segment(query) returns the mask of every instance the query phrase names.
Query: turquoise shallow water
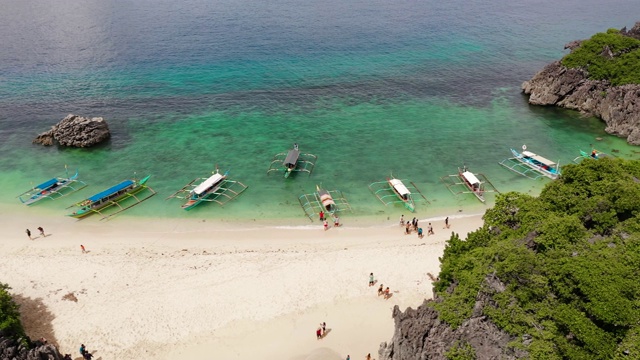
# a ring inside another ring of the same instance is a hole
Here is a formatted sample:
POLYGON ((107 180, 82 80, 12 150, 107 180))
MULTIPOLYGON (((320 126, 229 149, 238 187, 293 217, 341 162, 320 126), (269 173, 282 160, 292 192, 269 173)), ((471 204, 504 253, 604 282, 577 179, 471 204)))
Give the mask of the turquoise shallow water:
POLYGON ((400 205, 385 207, 372 194, 366 185, 393 175, 414 182, 431 203, 418 202, 418 217, 457 211, 478 212, 485 208, 471 195, 453 196, 439 180, 465 163, 473 171, 485 174, 499 190, 537 193, 546 180, 533 182, 503 169, 497 162, 509 156, 509 148, 526 144, 530 150, 565 165, 594 142, 601 151, 617 150, 620 157, 637 158, 637 151, 622 140, 606 135, 602 121, 565 110, 529 106, 518 87, 546 63, 562 56, 562 43, 613 27, 634 24, 630 14, 640 13, 640 3, 628 1, 582 6, 576 12, 562 12, 573 4, 555 4, 554 10, 526 2, 483 4, 444 4, 428 1, 420 4, 371 2, 329 3, 315 6, 284 1, 210 4, 202 1, 127 4, 123 9, 108 3, 89 2, 81 5, 63 1, 54 10, 35 0, 20 3, 0 2, 9 10, 0 15, 0 37, 8 50, 0 55, 0 152, 1 203, 12 204, 19 193, 49 177, 63 173, 65 164, 78 169, 89 187, 64 199, 34 206, 28 211, 66 214, 65 207, 129 177, 152 174, 150 185, 160 194, 123 215, 227 219, 271 219, 304 217, 297 197, 313 191, 316 184, 343 191, 355 210, 342 218, 395 216, 406 212, 400 205), (47 148, 29 144, 32 138, 69 113, 106 117, 113 135, 108 143, 92 149, 47 148), (250 189, 223 208, 208 203, 188 212, 181 210, 179 200, 163 200, 193 178, 207 176, 216 164, 250 189), (288 150, 295 141, 303 151, 319 156, 311 177, 300 174, 288 179, 266 171, 274 154, 288 150), (81 18, 77 28, 60 26, 61 20, 72 13, 81 18), (34 20, 27 24, 20 21, 28 15, 34 20))

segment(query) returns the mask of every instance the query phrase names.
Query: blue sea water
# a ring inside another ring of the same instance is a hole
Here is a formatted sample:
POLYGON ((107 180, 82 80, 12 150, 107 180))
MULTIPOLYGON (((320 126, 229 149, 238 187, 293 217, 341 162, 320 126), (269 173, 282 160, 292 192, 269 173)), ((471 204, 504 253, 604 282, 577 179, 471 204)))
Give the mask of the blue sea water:
POLYGON ((497 165, 513 149, 526 144, 531 151, 566 164, 593 144, 602 151, 618 150, 621 157, 637 158, 637 150, 604 132, 604 122, 566 110, 529 106, 519 87, 547 63, 564 56, 563 44, 607 29, 633 25, 640 10, 638 0, 589 1, 389 1, 371 0, 308 2, 286 0, 264 1, 145 0, 133 1, 0 1, 0 187, 0 203, 20 205, 14 196, 49 177, 63 173, 65 164, 78 169, 89 187, 64 199, 32 207, 27 211, 66 214, 65 207, 134 175, 153 174, 150 184, 160 194, 123 215, 146 216, 248 219, 303 218, 298 196, 314 191, 316 184, 343 191, 355 210, 344 217, 395 216, 406 211, 399 205, 386 207, 369 191, 368 184, 391 175, 414 182, 431 202, 418 202, 418 215, 481 210, 485 208, 472 195, 451 195, 439 178, 453 173, 463 164, 487 176, 501 192, 513 190, 536 193, 545 182, 524 179, 497 165), (70 113, 105 117, 113 133, 108 143, 88 150, 32 145, 31 140, 70 113), (250 187, 238 199, 222 208, 210 203, 185 213, 178 202, 163 199, 194 178, 206 176, 217 166, 250 187), (300 175, 289 178, 265 173, 274 154, 288 150, 296 141, 303 150, 319 157, 312 176, 300 175))

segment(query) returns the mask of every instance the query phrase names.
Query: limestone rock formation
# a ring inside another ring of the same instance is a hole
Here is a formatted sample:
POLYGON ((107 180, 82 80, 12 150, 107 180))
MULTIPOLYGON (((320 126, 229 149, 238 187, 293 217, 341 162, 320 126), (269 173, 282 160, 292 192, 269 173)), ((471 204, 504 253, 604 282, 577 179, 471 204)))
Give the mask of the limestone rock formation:
MULTIPOLYGON (((528 103, 536 105, 554 105, 583 112, 600 118, 606 122, 605 132, 625 138, 629 144, 640 145, 640 84, 630 84, 619 86, 612 86, 607 80, 588 80, 588 71, 581 69, 570 69, 563 66, 559 60, 548 65, 539 72, 530 80, 522 83, 522 89, 525 94, 530 95, 528 103)), ((640 38, 640 21, 630 30, 622 29, 620 33, 627 36, 640 38)), ((616 56, 606 45, 602 50, 601 57, 610 58, 616 56)), ((581 45, 577 40, 564 46, 572 50, 581 45)))
MULTIPOLYGON (((381 343, 379 351, 379 360, 409 360, 446 359, 445 353, 457 344, 464 343, 472 347, 477 359, 502 359, 507 360, 525 358, 528 354, 521 350, 515 350, 507 345, 515 339, 501 330, 481 313, 485 306, 491 306, 491 293, 504 291, 504 285, 497 278, 487 277, 482 290, 478 293, 472 316, 457 328, 453 329, 438 318, 438 313, 430 304, 435 300, 427 300, 415 310, 408 308, 403 314, 396 305, 393 311, 393 316, 395 323, 395 333, 390 343, 381 343)), ((524 344, 528 339, 523 339, 524 344)))
POLYGON ((3 360, 63 360, 65 359, 54 345, 48 344, 44 344, 41 342, 36 342, 33 348, 29 349, 28 348, 9 337, 0 337, 0 359, 3 360))
POLYGON ((52 127, 49 131, 39 134, 33 141, 33 143, 41 144, 47 146, 53 145, 55 139, 61 146, 81 147, 91 147, 109 138, 110 134, 109 128, 105 120, 101 117, 87 118, 70 114, 61 121, 52 127))
POLYGON ((640 85, 630 84, 619 86, 611 86, 608 81, 598 80, 589 80, 587 71, 579 69, 568 69, 558 61, 548 65, 530 80, 523 83, 522 88, 524 93, 530 95, 529 103, 536 105, 554 105, 583 112, 603 119, 607 126, 604 130, 611 134, 626 138, 629 143, 635 145, 640 145, 640 85))

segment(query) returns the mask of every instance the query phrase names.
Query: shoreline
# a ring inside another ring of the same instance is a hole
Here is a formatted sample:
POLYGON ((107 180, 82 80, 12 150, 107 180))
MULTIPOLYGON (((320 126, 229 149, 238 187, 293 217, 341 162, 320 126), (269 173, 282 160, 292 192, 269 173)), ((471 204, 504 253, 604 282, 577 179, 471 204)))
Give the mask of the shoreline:
POLYGON ((38 320, 25 321, 27 332, 32 338, 46 337, 60 346, 61 352, 73 354, 81 342, 96 350, 96 358, 178 359, 186 351, 195 351, 204 356, 224 345, 229 359, 302 359, 324 347, 342 356, 353 344, 352 358, 363 357, 362 350, 376 354, 380 342, 390 340, 394 328, 390 310, 394 305, 415 307, 431 296, 431 284, 426 274, 439 272, 439 258, 452 231, 462 236, 482 225, 481 214, 450 215, 452 228, 443 232, 443 215, 421 220, 421 227, 432 221, 436 235, 419 238, 414 234, 405 235, 396 218, 373 224, 362 219, 324 232, 321 224, 275 224, 270 220, 248 222, 120 217, 115 221, 88 221, 12 212, 0 221, 8 235, 0 241, 0 270, 5 276, 1 281, 10 284, 12 293, 24 300, 37 301, 52 314, 51 334, 38 333, 38 320), (376 279, 397 292, 386 302, 375 295, 376 291, 366 285, 369 272, 374 272, 376 279), (333 329, 325 341, 317 341, 312 333, 322 319, 333 329), (42 226, 50 236, 29 241, 23 230, 28 226, 37 237, 36 226, 42 226), (265 340, 255 340, 255 328, 266 329, 256 335, 265 340), (71 292, 78 302, 63 300, 71 292), (79 244, 84 244, 89 253, 81 254, 79 244), (304 334, 304 340, 296 341, 293 334, 304 334), (321 319, 315 319, 316 314, 327 314, 321 319))

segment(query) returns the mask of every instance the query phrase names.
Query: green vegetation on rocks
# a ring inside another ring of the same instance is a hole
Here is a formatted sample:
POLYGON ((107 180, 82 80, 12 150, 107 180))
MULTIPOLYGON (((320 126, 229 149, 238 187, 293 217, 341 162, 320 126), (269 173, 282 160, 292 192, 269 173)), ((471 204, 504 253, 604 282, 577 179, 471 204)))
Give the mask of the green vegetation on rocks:
MULTIPOLYGON (((519 340, 509 345, 527 350, 531 359, 640 359, 640 162, 608 159, 589 160, 579 165, 564 166, 562 178, 547 185, 538 198, 513 192, 499 195, 494 208, 485 212, 485 225, 464 240, 453 234, 444 251, 439 282, 435 283, 436 294, 442 301, 432 303, 441 319, 455 328, 472 315, 477 300, 484 299, 482 313, 500 328, 519 340)), ((467 349, 458 345, 449 355, 457 357, 467 349)))
POLYGON ((580 68, 587 71, 590 79, 597 80, 609 80, 613 86, 628 84, 640 84, 640 40, 621 34, 617 29, 610 29, 605 33, 598 33, 594 35, 589 39, 582 42, 580 46, 567 55, 562 60, 562 65, 571 68, 580 68))
POLYGON ((0 283, 0 337, 7 336, 15 339, 24 338, 25 334, 24 330, 20 321, 19 307, 13 300, 8 291, 10 288, 7 284, 0 283))

